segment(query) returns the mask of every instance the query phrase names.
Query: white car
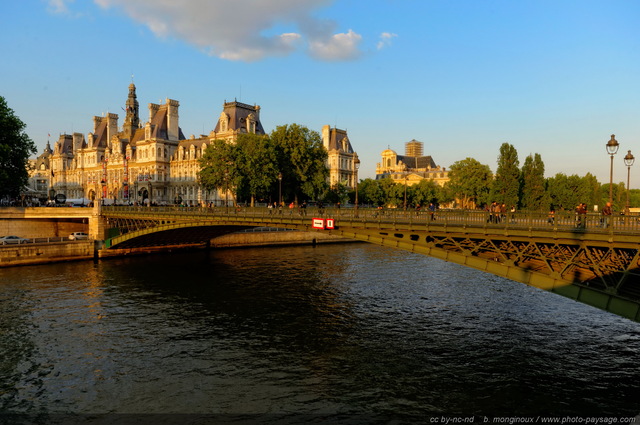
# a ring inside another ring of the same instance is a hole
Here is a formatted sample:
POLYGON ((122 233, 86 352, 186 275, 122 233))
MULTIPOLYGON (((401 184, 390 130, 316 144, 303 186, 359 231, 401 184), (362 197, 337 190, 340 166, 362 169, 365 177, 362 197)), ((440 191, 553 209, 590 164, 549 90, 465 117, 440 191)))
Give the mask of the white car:
POLYGON ((74 232, 69 235, 69 240, 84 240, 88 239, 88 234, 83 232, 74 232))
POLYGON ((11 244, 20 244, 27 243, 29 239, 27 239, 12 235, 8 236, 4 236, 0 237, 0 244, 4 245, 11 244))

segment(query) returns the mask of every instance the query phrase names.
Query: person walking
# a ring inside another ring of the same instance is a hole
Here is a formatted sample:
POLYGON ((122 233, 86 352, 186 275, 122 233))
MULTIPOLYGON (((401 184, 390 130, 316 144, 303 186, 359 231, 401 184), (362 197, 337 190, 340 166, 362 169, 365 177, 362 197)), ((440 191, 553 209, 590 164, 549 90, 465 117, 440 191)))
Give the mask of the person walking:
POLYGON ((613 209, 611 203, 609 202, 608 201, 602 211, 602 226, 607 229, 610 225, 611 221, 611 217, 613 213, 613 209))

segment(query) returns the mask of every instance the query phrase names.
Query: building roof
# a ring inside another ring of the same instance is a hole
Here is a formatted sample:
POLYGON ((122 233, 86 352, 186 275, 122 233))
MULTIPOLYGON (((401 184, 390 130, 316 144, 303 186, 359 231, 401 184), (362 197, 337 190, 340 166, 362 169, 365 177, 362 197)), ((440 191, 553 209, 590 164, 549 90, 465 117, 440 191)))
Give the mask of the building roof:
MULTIPOLYGON (((253 106, 235 101, 233 102, 225 102, 223 111, 229 118, 228 131, 249 132, 246 127, 247 119, 253 113, 256 124, 255 134, 265 134, 264 130, 260 121, 259 116, 260 106, 253 106)), ((217 133, 221 132, 220 123, 219 120, 214 130, 217 133)))
POLYGON ((435 162, 431 156, 422 156, 414 157, 416 156, 397 155, 397 160, 402 162, 410 169, 419 169, 436 168, 437 166, 435 162))
POLYGON ((336 128, 331 128, 329 134, 328 146, 326 146, 327 150, 335 150, 342 151, 345 153, 354 153, 354 152, 347 134, 346 130, 340 130, 336 128))

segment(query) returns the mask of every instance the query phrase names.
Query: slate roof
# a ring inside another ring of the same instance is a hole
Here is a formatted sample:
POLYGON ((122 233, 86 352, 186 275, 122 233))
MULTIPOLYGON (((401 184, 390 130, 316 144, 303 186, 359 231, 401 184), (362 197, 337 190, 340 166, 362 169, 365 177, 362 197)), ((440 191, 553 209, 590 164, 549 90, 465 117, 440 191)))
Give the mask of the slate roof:
POLYGON ((332 128, 329 134, 329 142, 326 150, 335 150, 342 151, 346 153, 354 153, 353 149, 346 133, 346 131, 332 128), (343 142, 346 138, 346 151, 343 147, 343 142))
MULTIPOLYGON (((236 101, 225 103, 223 111, 229 116, 229 122, 228 129, 231 130, 236 131, 244 129, 244 132, 247 132, 246 125, 246 120, 249 114, 253 113, 256 121, 256 134, 265 134, 265 133, 259 118, 259 107, 241 103, 236 101)), ((214 130, 216 133, 220 132, 220 122, 218 121, 214 130)))

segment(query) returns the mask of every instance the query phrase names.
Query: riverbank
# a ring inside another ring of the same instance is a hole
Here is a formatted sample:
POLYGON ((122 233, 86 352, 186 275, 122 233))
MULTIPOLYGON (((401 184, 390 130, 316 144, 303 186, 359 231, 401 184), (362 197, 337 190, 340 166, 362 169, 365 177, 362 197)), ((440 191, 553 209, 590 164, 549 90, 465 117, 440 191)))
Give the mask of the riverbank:
POLYGON ((156 247, 148 247, 121 249, 104 249, 101 241, 66 241, 51 243, 44 243, 0 246, 0 268, 27 265, 47 264, 57 262, 102 259, 114 257, 168 253, 189 250, 215 249, 296 245, 313 245, 320 244, 354 242, 352 240, 326 234, 295 231, 263 231, 261 232, 242 232, 229 234, 218 237, 205 244, 175 245, 156 247))

